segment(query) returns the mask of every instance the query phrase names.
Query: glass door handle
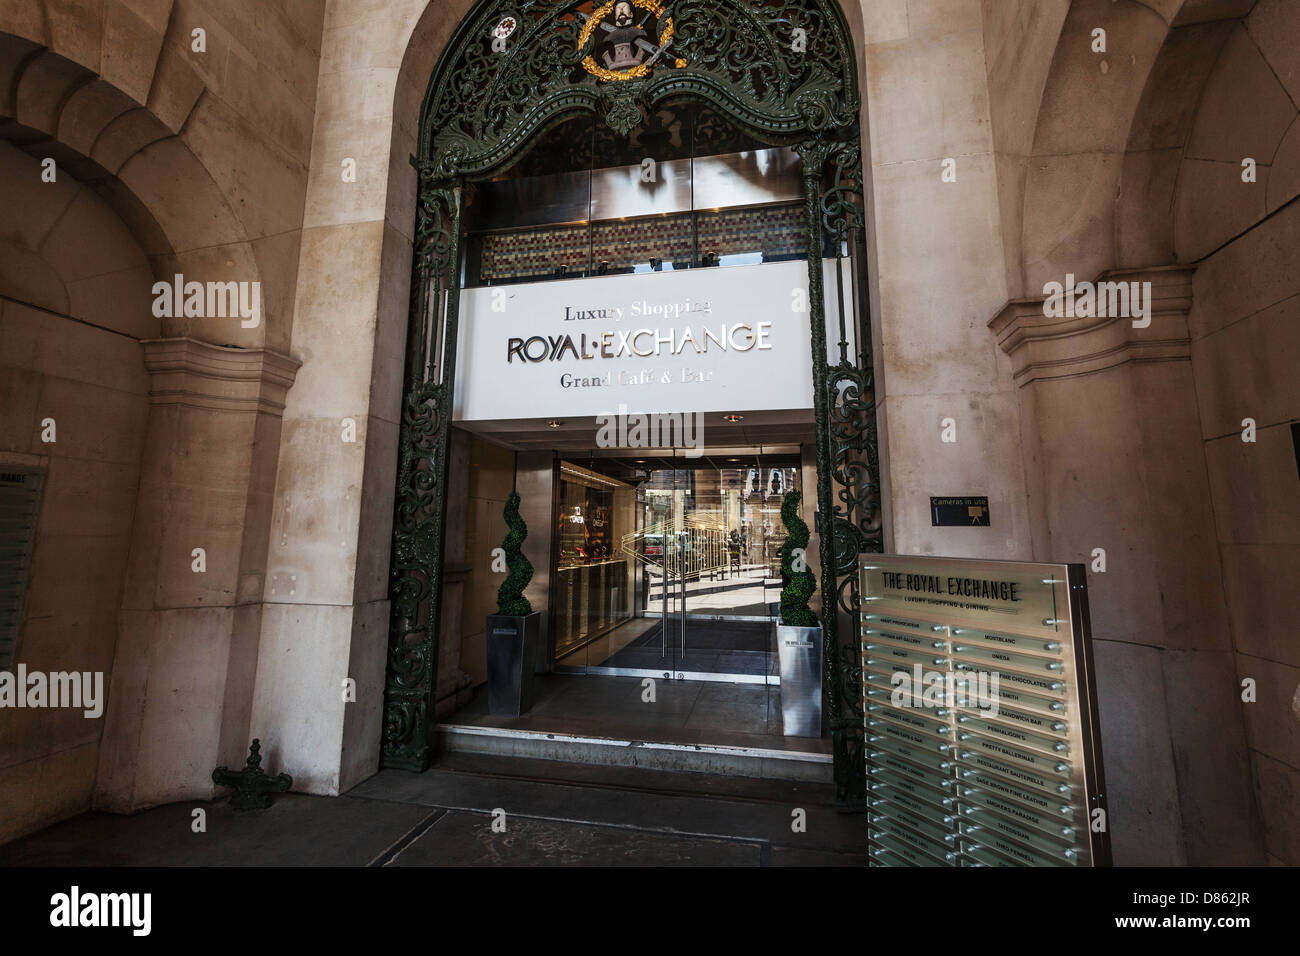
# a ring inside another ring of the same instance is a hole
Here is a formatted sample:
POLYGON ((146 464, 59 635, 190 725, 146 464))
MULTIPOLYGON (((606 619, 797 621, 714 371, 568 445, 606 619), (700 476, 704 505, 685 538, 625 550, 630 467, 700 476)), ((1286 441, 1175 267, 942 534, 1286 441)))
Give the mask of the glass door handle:
POLYGON ((663 601, 663 610, 661 624, 661 634, 662 642, 661 659, 667 657, 667 641, 669 621, 669 587, 668 566, 666 557, 662 566, 661 585, 663 601))
POLYGON ((681 608, 680 631, 680 657, 684 659, 686 651, 686 628, 687 606, 687 578, 684 565, 681 576, 681 608))

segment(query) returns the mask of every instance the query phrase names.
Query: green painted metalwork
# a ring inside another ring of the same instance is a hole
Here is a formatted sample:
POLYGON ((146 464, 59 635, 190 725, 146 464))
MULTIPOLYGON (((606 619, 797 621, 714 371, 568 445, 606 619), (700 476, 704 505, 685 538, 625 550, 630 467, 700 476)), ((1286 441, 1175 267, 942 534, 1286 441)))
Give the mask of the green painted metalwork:
POLYGON ((847 249, 854 249, 856 289, 862 289, 862 194, 859 139, 855 128, 851 138, 820 135, 795 146, 802 159, 808 270, 817 467, 816 508, 822 593, 823 703, 832 734, 836 796, 847 807, 866 807, 860 666, 857 662, 854 620, 859 604, 854 568, 859 550, 882 550, 874 396, 872 392, 870 334, 865 294, 855 305, 857 355, 849 356, 847 337, 849 318, 839 295, 839 361, 832 367, 826 357, 825 295, 822 262, 825 239, 830 238, 839 276, 847 249))
POLYGON ((860 141, 841 141, 829 151, 827 168, 828 184, 819 197, 822 226, 836 253, 836 276, 841 283, 847 261, 853 290, 853 316, 848 315, 843 297, 838 298, 838 362, 825 363, 824 351, 813 360, 827 365, 822 390, 826 398, 827 427, 818 449, 819 476, 825 462, 835 491, 833 503, 818 506, 823 514, 831 514, 834 616, 837 620, 836 654, 831 673, 836 700, 826 700, 834 742, 837 796, 847 807, 865 807, 864 728, 861 691, 862 679, 857 626, 859 610, 858 554, 884 551, 870 313, 866 282, 865 224, 860 141), (847 343, 851 320, 856 351, 851 354, 847 343))
POLYGON ((218 767, 211 773, 211 778, 216 785, 233 788, 236 792, 231 799, 231 808, 238 812, 269 808, 272 801, 271 794, 287 792, 292 785, 292 777, 285 772, 272 777, 261 769, 260 739, 253 739, 245 767, 238 771, 232 771, 225 767, 218 767))
POLYGON ((648 108, 679 98, 708 103, 749 134, 770 143, 790 144, 811 132, 854 126, 859 106, 855 64, 849 30, 834 0, 677 0, 668 5, 675 30, 670 54, 686 64, 677 68, 664 57, 642 78, 602 82, 580 67, 592 50, 594 37, 580 48, 579 39, 585 20, 596 8, 589 2, 484 0, 461 23, 433 76, 420 121, 419 154, 431 162, 435 178, 480 177, 507 167, 521 155, 534 134, 573 113, 599 112, 612 128, 624 134, 642 122, 648 108), (517 23, 503 43, 492 32, 507 15, 517 23))
POLYGON ((460 218, 463 190, 518 163, 534 140, 577 114, 597 114, 612 141, 649 143, 660 108, 684 101, 703 105, 721 144, 731 128, 762 144, 795 146, 804 163, 818 463, 817 515, 831 515, 832 534, 821 533, 820 554, 826 667, 826 708, 835 738, 837 793, 847 801, 861 786, 861 692, 839 618, 855 609, 857 598, 848 548, 879 549, 879 493, 869 331, 863 294, 856 312, 858 355, 847 355, 842 312, 840 362, 827 366, 821 262, 825 236, 860 272, 862 235, 858 76, 849 28, 833 0, 632 0, 650 55, 635 70, 591 69, 613 5, 567 0, 481 0, 457 28, 430 81, 420 118, 417 159, 419 185, 407 374, 402 416, 390 594, 392 600, 383 765, 420 770, 429 765, 436 687, 447 457, 452 402, 461 247, 460 218))
POLYGON ((457 182, 432 182, 426 165, 417 165, 420 175, 413 263, 411 314, 407 334, 408 362, 399 437, 399 455, 390 574, 391 609, 382 764, 389 767, 424 771, 431 758, 434 697, 437 686, 438 628, 441 611, 441 581, 446 501, 446 484, 454 378, 459 285, 461 187, 457 182))

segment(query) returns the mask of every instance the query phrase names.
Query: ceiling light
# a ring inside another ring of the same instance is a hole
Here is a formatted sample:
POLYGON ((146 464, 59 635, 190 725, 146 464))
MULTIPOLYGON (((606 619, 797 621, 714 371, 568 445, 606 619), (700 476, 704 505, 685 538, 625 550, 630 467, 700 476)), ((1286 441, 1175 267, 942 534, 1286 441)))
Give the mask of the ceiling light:
POLYGON ((730 423, 738 423, 742 421, 744 416, 737 414, 724 415, 724 420, 730 423))
POLYGON ((554 428, 559 428, 562 424, 560 421, 552 420, 547 423, 549 427, 554 428))

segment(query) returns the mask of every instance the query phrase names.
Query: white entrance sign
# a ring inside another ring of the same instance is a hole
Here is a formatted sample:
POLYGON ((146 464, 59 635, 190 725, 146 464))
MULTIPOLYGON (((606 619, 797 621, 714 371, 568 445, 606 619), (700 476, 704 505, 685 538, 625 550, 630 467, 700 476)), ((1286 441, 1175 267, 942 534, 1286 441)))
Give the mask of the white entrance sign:
MULTIPOLYGON (((779 263, 565 280, 470 289, 462 291, 454 419, 466 422, 589 416, 612 413, 622 404, 635 413, 710 412, 807 409, 813 407, 806 261, 779 263)), ((829 360, 837 361, 839 333, 834 260, 824 263, 829 360)), ((849 329, 850 356, 855 344, 849 329)))

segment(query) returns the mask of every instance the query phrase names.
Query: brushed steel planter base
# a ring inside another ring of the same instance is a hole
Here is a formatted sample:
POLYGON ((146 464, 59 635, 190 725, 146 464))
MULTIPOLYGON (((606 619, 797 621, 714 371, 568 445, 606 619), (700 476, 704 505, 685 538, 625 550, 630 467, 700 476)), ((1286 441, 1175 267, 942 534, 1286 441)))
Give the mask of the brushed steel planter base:
POLYGON ((822 709, 822 627, 806 627, 777 625, 777 644, 781 693, 781 703, 784 735, 788 737, 821 737, 822 709))

